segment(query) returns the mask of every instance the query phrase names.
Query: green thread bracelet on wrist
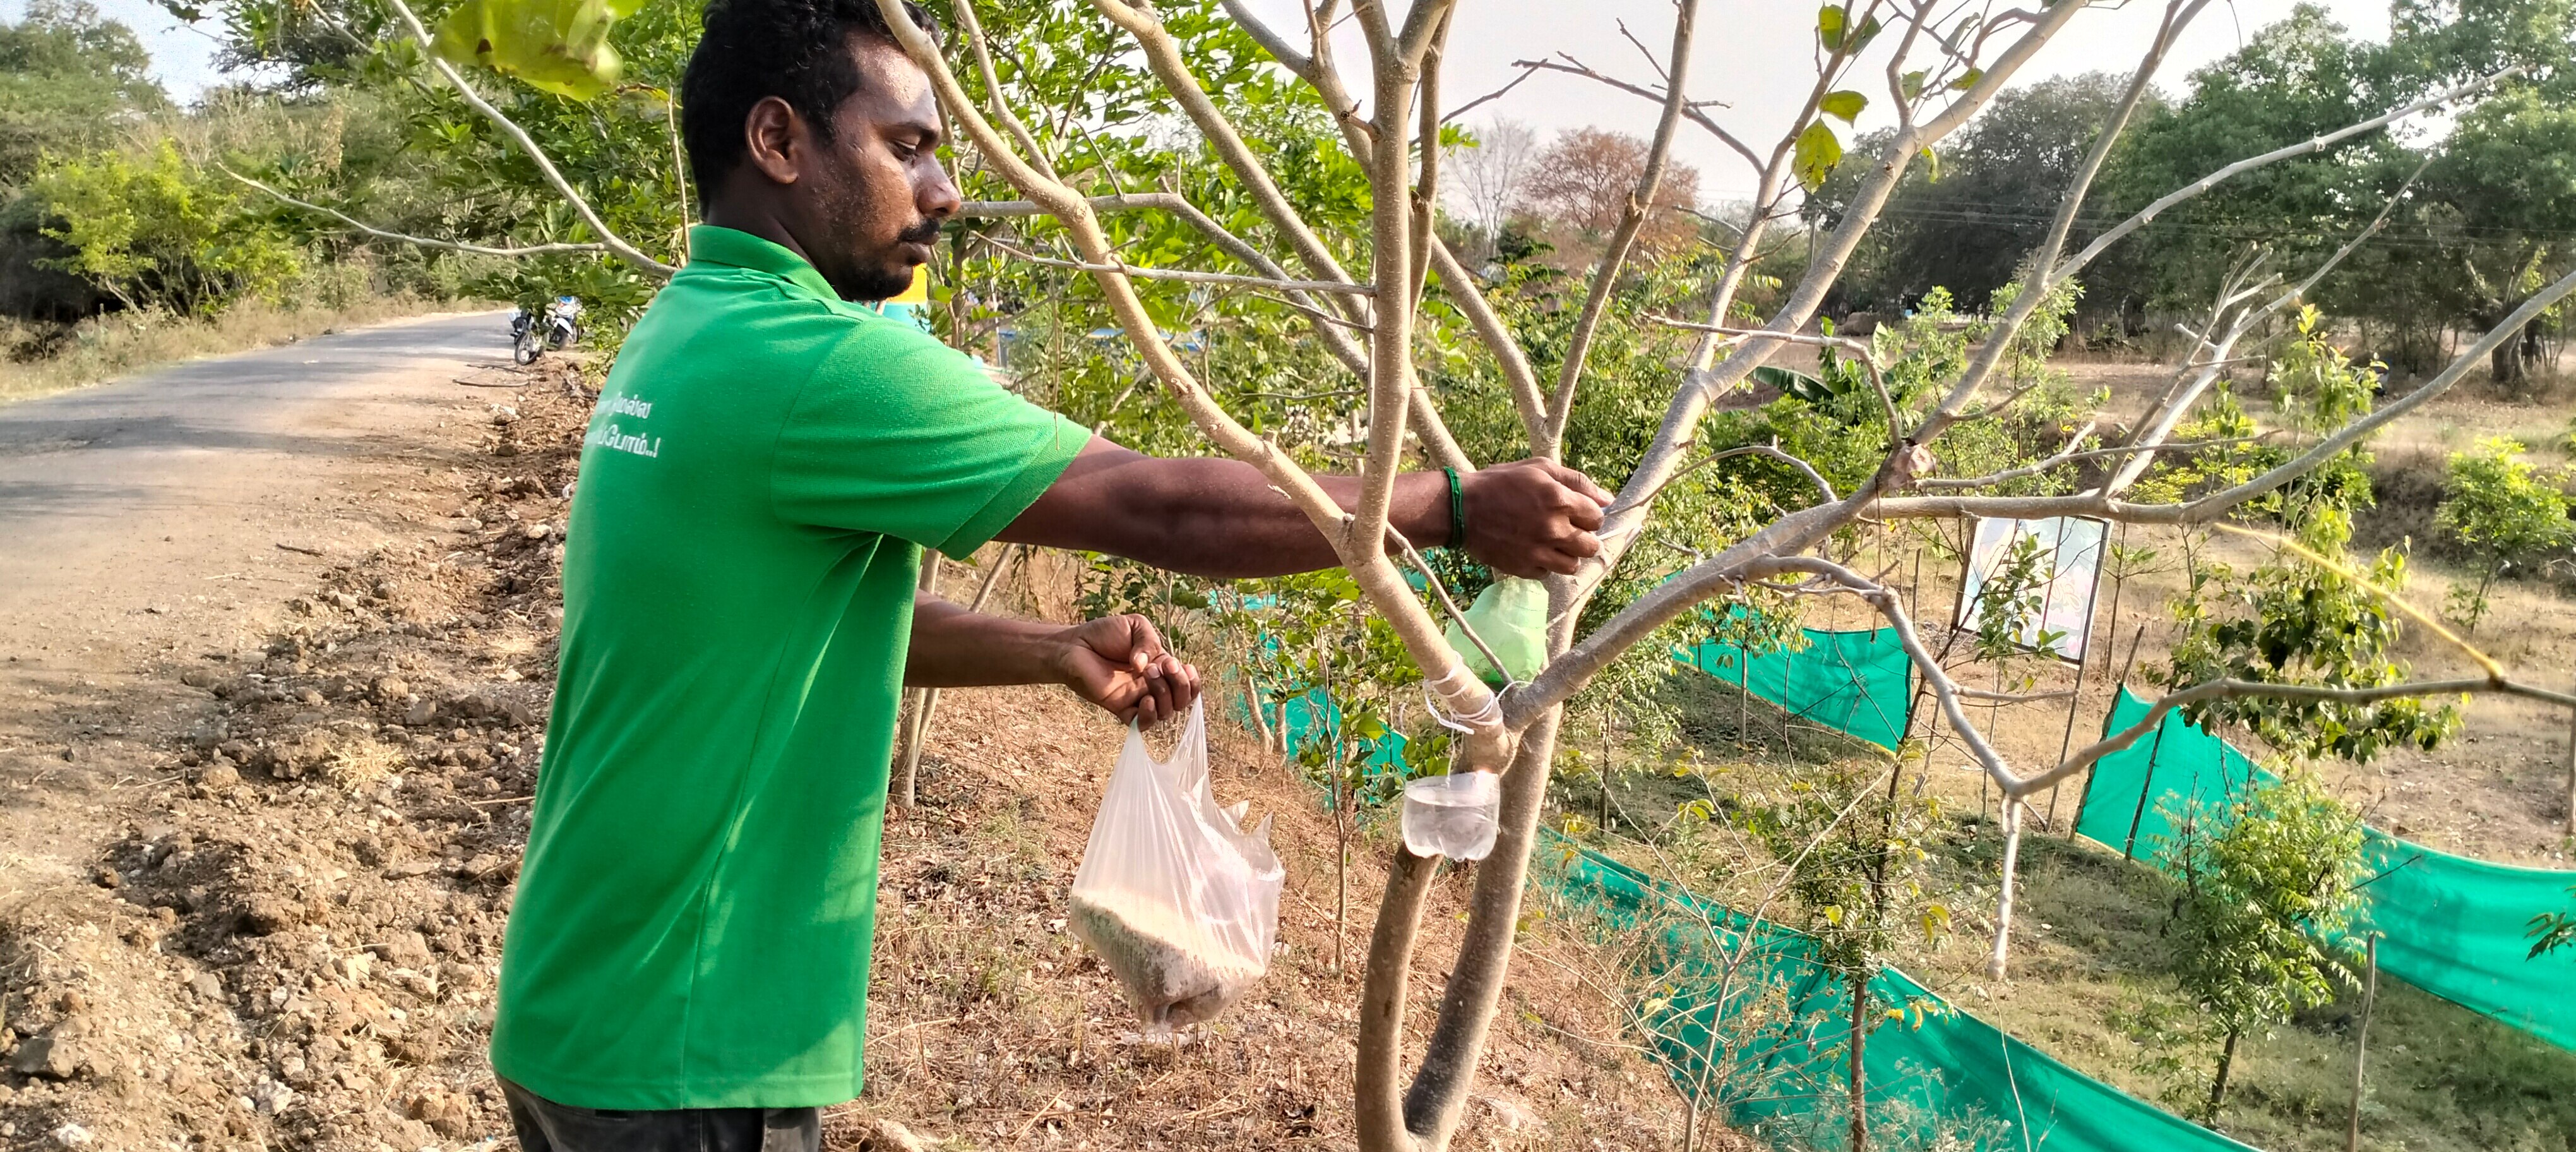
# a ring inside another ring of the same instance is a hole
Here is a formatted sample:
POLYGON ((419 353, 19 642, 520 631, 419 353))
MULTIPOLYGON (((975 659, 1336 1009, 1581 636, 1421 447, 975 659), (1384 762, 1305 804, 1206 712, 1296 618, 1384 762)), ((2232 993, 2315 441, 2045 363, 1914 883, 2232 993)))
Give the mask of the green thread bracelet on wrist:
POLYGON ((1443 467, 1447 481, 1450 517, 1450 529, 1446 546, 1453 549, 1464 547, 1466 540, 1466 518, 1462 481, 1456 467, 1443 467))

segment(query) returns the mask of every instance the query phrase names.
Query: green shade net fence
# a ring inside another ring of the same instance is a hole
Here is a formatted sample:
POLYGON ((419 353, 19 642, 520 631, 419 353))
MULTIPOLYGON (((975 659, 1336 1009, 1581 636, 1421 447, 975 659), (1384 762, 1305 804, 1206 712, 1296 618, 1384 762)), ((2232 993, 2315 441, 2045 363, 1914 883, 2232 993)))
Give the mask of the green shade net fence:
MULTIPOLYGON (((1802 630, 1807 646, 1801 650, 1749 653, 1737 646, 1710 639, 1674 653, 1675 660, 1777 705, 1795 719, 1803 719, 1893 750, 1906 735, 1913 698, 1914 670, 1892 627, 1863 631, 1802 630)), ((1293 750, 1341 739, 1341 710, 1320 687, 1285 700, 1284 717, 1274 712, 1268 720, 1283 727, 1287 746, 1293 750)), ((1406 776, 1405 737, 1392 733, 1367 744, 1366 775, 1389 771, 1406 776)), ((1239 721, 1253 722, 1247 704, 1239 696, 1233 707, 1239 721)))
MULTIPOLYGON (((2381 934, 2379 967, 2412 985, 2560 1046, 2576 1050, 2576 959, 2562 953, 2530 959, 2526 927, 2535 915, 2569 907, 2576 872, 2507 866, 2460 857, 2366 828, 2364 854, 2372 869, 2352 931, 2381 934)), ((2182 810, 2186 799, 2219 805, 2268 777, 2240 751, 2188 723, 2178 710, 2167 713, 2154 732, 2096 764, 2077 818, 2076 831, 2140 861, 2153 863, 2175 832, 2169 812, 2182 810)), ((2152 706, 2123 687, 2104 728, 2106 735, 2140 723, 2152 706)))
POLYGON ((1738 646, 1710 639, 1675 653, 1679 661, 1781 707, 1793 718, 1807 720, 1892 750, 1902 741, 1908 726, 1914 670, 1892 627, 1866 631, 1828 631, 1802 629, 1808 647, 1798 651, 1749 652, 1738 646))
MULTIPOLYGON (((1658 1056, 1686 1095, 1698 1083, 1700 1099, 1741 1128, 1771 1139, 1839 1147, 1846 1106, 1850 1000, 1845 980, 1815 963, 1813 939, 1661 885, 1632 868, 1557 838, 1554 877, 1560 891, 1623 929, 1654 932, 1660 995, 1647 1020, 1658 1056), (1732 976, 1725 971, 1729 953, 1739 958, 1732 976), (1723 1074, 1709 1068, 1712 1055, 1726 1066, 1723 1074)), ((1982 1152, 2251 1152, 2248 1147, 2101 1083, 1956 1008, 1891 967, 1872 982, 1871 1008, 1882 1017, 1864 1047, 1874 1144, 1880 1147, 1931 1146, 1941 1139, 1982 1152)))
MULTIPOLYGON (((1342 740, 1343 713, 1323 688, 1314 688, 1275 705, 1264 721, 1282 728, 1286 746, 1292 754, 1315 746, 1334 747, 1342 740)), ((1408 741, 1402 734, 1391 732, 1378 739, 1354 736, 1352 740, 1364 750, 1362 777, 1373 778, 1382 772, 1392 772, 1402 777, 1408 774, 1404 751, 1408 741)), ((1231 706, 1237 721, 1248 727, 1256 726, 1249 703, 1242 693, 1234 693, 1231 706)))

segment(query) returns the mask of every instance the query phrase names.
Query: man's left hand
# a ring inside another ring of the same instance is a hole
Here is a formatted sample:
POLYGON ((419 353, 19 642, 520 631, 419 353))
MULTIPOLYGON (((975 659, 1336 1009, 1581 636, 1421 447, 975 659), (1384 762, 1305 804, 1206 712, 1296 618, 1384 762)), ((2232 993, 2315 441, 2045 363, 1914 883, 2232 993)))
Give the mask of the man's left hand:
POLYGON ((1133 614, 1105 617, 1064 629, 1057 638, 1061 645, 1055 661, 1059 680, 1082 697, 1120 719, 1149 728, 1187 712, 1200 692, 1200 673, 1170 654, 1158 632, 1145 617, 1133 614))

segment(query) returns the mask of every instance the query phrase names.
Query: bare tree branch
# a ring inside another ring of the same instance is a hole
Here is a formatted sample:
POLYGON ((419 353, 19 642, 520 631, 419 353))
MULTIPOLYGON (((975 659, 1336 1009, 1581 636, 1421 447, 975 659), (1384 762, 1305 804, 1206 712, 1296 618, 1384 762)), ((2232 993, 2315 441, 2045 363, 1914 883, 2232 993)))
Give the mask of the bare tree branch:
POLYGON ((2486 89, 2525 70, 2518 66, 2464 83, 2348 127, 2228 165, 2153 202, 2092 241, 2087 247, 2057 267, 2050 277, 2051 282, 2062 282, 2120 239, 2151 222, 2164 211, 2242 173, 2295 157, 2315 153, 2349 138, 2486 89))
POLYGON ((1494 356, 1522 420, 1529 443, 1534 446, 1545 438, 1547 423, 1546 405, 1533 370, 1516 336, 1502 320, 1471 275, 1459 264, 1449 247, 1434 234, 1432 241, 1433 263, 1450 300, 1459 308, 1480 340, 1494 356))
MULTIPOLYGON (((2265 318, 2303 299, 2325 276, 2377 234, 2431 161, 2429 156, 2388 200, 2371 222, 2316 267, 2304 281, 2273 299, 2267 306, 2241 313, 2220 338, 2212 341, 2206 332, 2216 331, 2230 305, 2259 291, 2259 286, 2224 295, 2200 341, 2209 358, 2164 398, 2149 416, 2134 443, 2154 445, 2170 435, 2176 421, 2222 373, 2236 344, 2265 318)), ((2143 456, 2131 459, 2106 480, 2100 491, 2114 495, 2135 482, 2152 460, 2143 456)))
POLYGON ((1593 280, 1563 356, 1554 392, 1550 398, 1546 441, 1533 445, 1534 453, 1552 460, 1561 456, 1563 435, 1571 416, 1576 390, 1592 344, 1625 262, 1659 196, 1673 139, 1688 101, 1686 92, 1699 0, 1677 0, 1664 108, 1651 140, 1645 161, 1622 218, 1592 273, 1593 280))
POLYGON ((993 116, 1020 146, 1029 163, 1050 180, 1058 179, 1057 170, 1034 136, 1008 106, 986 35, 979 22, 972 0, 954 0, 955 15, 966 34, 974 61, 990 98, 989 106, 993 116))
MULTIPOLYGON (((1521 75, 1496 93, 1480 99, 1493 99, 1540 71, 1550 71, 1585 78, 1660 104, 1669 101, 1669 92, 1639 85, 1607 75, 1571 56, 1560 53, 1557 60, 1518 60, 1512 65, 1522 70, 1521 75)), ((1739 138, 1719 124, 1704 110, 1708 102, 1686 101, 1682 115, 1736 153, 1758 172, 1764 167, 1764 160, 1739 138)))
POLYGON ((455 87, 462 98, 509 137, 538 169, 542 177, 557 191, 601 240, 607 249, 643 272, 666 278, 679 270, 641 252, 611 230, 584 196, 571 185, 541 148, 526 131, 482 97, 455 68, 434 51, 430 34, 405 0, 387 0, 411 32, 424 58, 455 87))
MULTIPOLYGON (((2082 439, 2083 433, 2071 438, 2065 451, 2044 461, 1975 478, 1933 478, 1918 480, 1918 487, 1929 490, 1957 491, 1986 487, 2040 473, 2070 462, 2166 452, 2197 451, 2201 449, 2259 442, 2278 434, 2277 430, 2254 436, 2219 438, 2195 441, 2123 446, 2081 451, 2073 450, 2082 439)), ((2086 434, 2092 429, 2092 423, 2085 426, 2086 434)))
MULTIPOLYGON (((2095 430, 2097 422, 2089 420, 2068 438, 2061 452, 2035 463, 1972 479, 1923 479, 1917 481, 1918 486, 1927 489, 1961 489, 1988 486, 2048 471, 2076 459, 2082 444, 2095 430)), ((2128 449, 2127 451, 2141 451, 2145 449, 2128 449)))
POLYGON ((2109 117, 2063 196, 2046 236, 2027 263, 2034 270, 1949 393, 1912 436, 1916 443, 1929 441, 1955 419, 2005 357, 2027 320, 2039 310, 2056 289, 2099 252, 2099 246, 2063 265, 2056 259, 2071 231, 2076 216, 2108 154, 2149 87, 2174 39, 2209 0, 2169 0, 2163 19, 2122 98, 2109 117))
POLYGON ((978 241, 1024 262, 1089 272, 1110 273, 1144 279, 1268 289, 1292 292, 1334 292, 1371 296, 1376 290, 1371 286, 1322 281, 1276 280, 1260 277, 1136 266, 1117 261, 1099 262, 1072 261, 1040 256, 988 237, 977 237, 978 241))
POLYGON ((1294 208, 1250 148, 1208 97, 1181 57, 1178 47, 1157 18, 1118 0, 1093 0, 1094 6, 1132 37, 1145 52, 1151 70, 1253 198, 1255 205, 1290 242, 1312 277, 1352 283, 1350 276, 1294 208))
POLYGON ((2108 756, 2133 746, 2137 740, 2152 732, 2171 710, 2202 701, 2263 697, 2309 703, 2371 704, 2389 700, 2458 694, 2496 693, 2537 700, 2576 709, 2576 695, 2554 691, 2512 679, 2476 677, 2408 682, 2371 688, 2341 688, 2224 679, 2209 681, 2159 697, 2136 723, 2079 750, 2064 761, 2021 782, 2024 796, 2057 784, 2108 756))
POLYGON ((1920 496, 1888 498, 1880 502, 1879 513, 1894 518, 1977 516, 2041 517, 2060 515, 2093 515, 2133 523, 2193 524, 2211 522, 2249 500, 2264 495, 2309 472, 2386 425, 2445 392, 2528 323, 2576 291, 2576 272, 2538 292, 2503 321, 2459 352, 2453 363, 2413 392, 2326 436, 2302 455, 2241 484, 2182 504, 2138 504, 2096 492, 2067 496, 2001 497, 1920 496))
POLYGON ((231 177, 293 207, 329 216, 354 230, 373 237, 434 249, 500 257, 521 257, 550 254, 608 252, 604 243, 550 243, 524 246, 496 247, 423 237, 389 231, 366 224, 333 209, 294 198, 275 188, 218 164, 216 168, 231 177))
MULTIPOLYGON (((1862 180, 1842 220, 1813 255, 1807 272, 1759 335, 1747 339, 1716 367, 1691 371, 1672 400, 1650 446, 1627 481, 1622 500, 1631 509, 1604 528, 1604 537, 1625 539, 1629 525, 1645 512, 1629 495, 1658 488, 1688 448, 1702 419, 1720 393, 1738 385, 1782 346, 1781 337, 1797 334, 1813 315, 1917 153, 1955 129, 1992 99, 2019 69, 2085 6, 2078 4, 2052 5, 1964 92, 1932 120, 1902 128, 1886 143, 1869 175, 1862 180)), ((1605 546, 1605 571, 1623 544, 1605 546)), ((1569 675, 1569 679, 1589 678, 1589 671, 1569 675)))
MULTIPOLYGON (((1088 197, 1086 202, 1097 211, 1160 210, 1171 212, 1208 237, 1217 247, 1271 280, 1294 280, 1262 251, 1223 227, 1180 194, 1164 192, 1124 194, 1088 197)), ((1022 218, 1048 215, 1047 210, 1030 200, 1006 201, 965 201, 954 215, 960 218, 1022 218)))
POLYGON ((1496 90, 1477 97, 1443 114, 1440 121, 1444 125, 1450 123, 1477 107, 1505 96, 1529 78, 1532 72, 1526 70, 1496 90))

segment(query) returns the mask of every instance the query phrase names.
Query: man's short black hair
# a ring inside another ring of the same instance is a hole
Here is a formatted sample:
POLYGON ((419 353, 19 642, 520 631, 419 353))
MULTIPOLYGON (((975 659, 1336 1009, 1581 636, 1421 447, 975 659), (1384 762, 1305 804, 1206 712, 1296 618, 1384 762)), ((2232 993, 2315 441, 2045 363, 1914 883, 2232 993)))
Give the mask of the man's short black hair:
MULTIPOLYGON (((746 156, 745 123, 749 110, 765 97, 778 96, 828 138, 832 130, 831 114, 864 80, 847 46, 851 34, 867 35, 896 43, 875 0, 713 0, 703 11, 703 35, 683 73, 681 123, 692 176, 703 202, 746 156)), ((939 33, 931 15, 911 0, 902 5, 915 24, 936 39, 939 33)))

